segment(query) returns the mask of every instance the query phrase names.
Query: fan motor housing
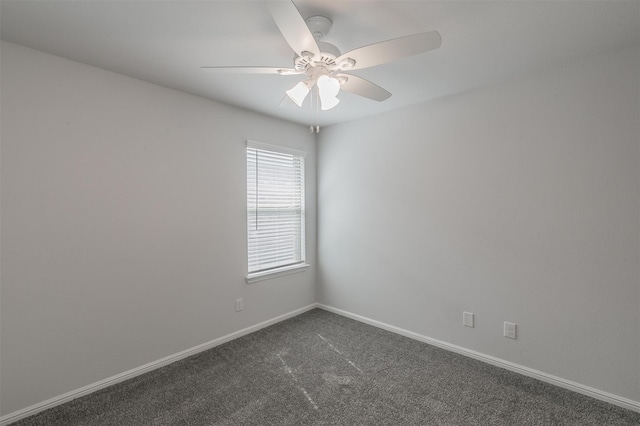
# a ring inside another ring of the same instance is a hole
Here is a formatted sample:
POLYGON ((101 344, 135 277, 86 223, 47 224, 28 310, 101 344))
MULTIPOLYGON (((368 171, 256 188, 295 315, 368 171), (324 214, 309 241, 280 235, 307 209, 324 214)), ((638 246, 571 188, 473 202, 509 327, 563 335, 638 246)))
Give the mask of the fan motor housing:
POLYGON ((341 55, 340 50, 335 46, 329 43, 323 42, 317 42, 318 46, 320 50, 320 54, 316 56, 309 52, 303 52, 303 56, 294 56, 294 68, 298 71, 304 71, 311 67, 320 66, 331 67, 336 65, 336 58, 341 55))

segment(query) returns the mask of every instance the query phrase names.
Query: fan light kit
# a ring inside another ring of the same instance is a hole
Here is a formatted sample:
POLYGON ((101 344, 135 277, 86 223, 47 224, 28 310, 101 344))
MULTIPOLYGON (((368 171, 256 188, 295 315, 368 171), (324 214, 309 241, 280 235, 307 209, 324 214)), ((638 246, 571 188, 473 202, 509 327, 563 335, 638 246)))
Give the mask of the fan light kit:
POLYGON ((286 91, 286 95, 297 105, 301 107, 308 94, 316 87, 322 111, 336 107, 340 101, 337 96, 341 89, 375 101, 385 101, 392 94, 368 80, 346 72, 379 65, 439 48, 442 42, 440 34, 436 31, 425 32, 389 40, 355 49, 344 54, 335 46, 320 40, 330 32, 332 21, 324 16, 312 16, 305 21, 292 1, 275 1, 266 2, 273 19, 287 42, 295 53, 293 68, 261 67, 202 67, 203 70, 216 72, 291 75, 305 75, 305 79, 286 91))

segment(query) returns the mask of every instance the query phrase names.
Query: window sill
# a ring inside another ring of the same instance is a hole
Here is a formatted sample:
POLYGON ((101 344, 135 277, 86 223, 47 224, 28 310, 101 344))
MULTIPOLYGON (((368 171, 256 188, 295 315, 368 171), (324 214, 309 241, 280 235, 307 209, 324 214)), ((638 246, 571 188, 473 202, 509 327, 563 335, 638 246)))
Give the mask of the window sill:
POLYGON ((246 282, 249 284, 259 281, 270 279, 290 274, 301 272, 307 269, 311 265, 304 263, 306 264, 298 264, 275 269, 267 271, 250 274, 246 276, 246 282))

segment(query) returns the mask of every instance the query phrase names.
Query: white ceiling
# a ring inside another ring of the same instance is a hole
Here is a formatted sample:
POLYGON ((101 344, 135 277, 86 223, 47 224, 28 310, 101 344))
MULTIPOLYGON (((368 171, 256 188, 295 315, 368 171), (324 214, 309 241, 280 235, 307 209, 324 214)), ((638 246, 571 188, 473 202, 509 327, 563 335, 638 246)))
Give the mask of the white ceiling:
POLYGON ((341 103, 332 110, 318 113, 307 105, 300 108, 291 103, 279 106, 285 91, 301 80, 301 76, 212 74, 201 71, 200 66, 259 66, 292 67, 293 53, 279 31, 262 1, 100 1, 22 1, 1 0, 0 5, 0 26, 2 39, 63 57, 179 90, 304 124, 329 125, 501 82, 587 56, 640 45, 640 1, 354 1, 298 0, 294 2, 304 18, 320 14, 333 20, 332 32, 323 40, 334 44, 343 52, 365 45, 419 32, 438 30, 444 40, 440 49, 392 63, 353 72, 389 90, 394 95, 386 101, 376 102, 341 91, 341 103))

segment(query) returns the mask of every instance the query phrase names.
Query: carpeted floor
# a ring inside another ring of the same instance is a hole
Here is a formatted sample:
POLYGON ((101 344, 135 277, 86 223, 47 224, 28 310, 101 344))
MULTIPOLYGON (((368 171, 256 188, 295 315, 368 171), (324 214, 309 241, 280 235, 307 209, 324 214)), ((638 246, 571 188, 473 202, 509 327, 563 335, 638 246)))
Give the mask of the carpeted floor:
POLYGON ((15 426, 40 425, 411 425, 640 425, 640 414, 627 410, 364 324, 318 309, 309 312, 162 368, 17 422, 15 426))

